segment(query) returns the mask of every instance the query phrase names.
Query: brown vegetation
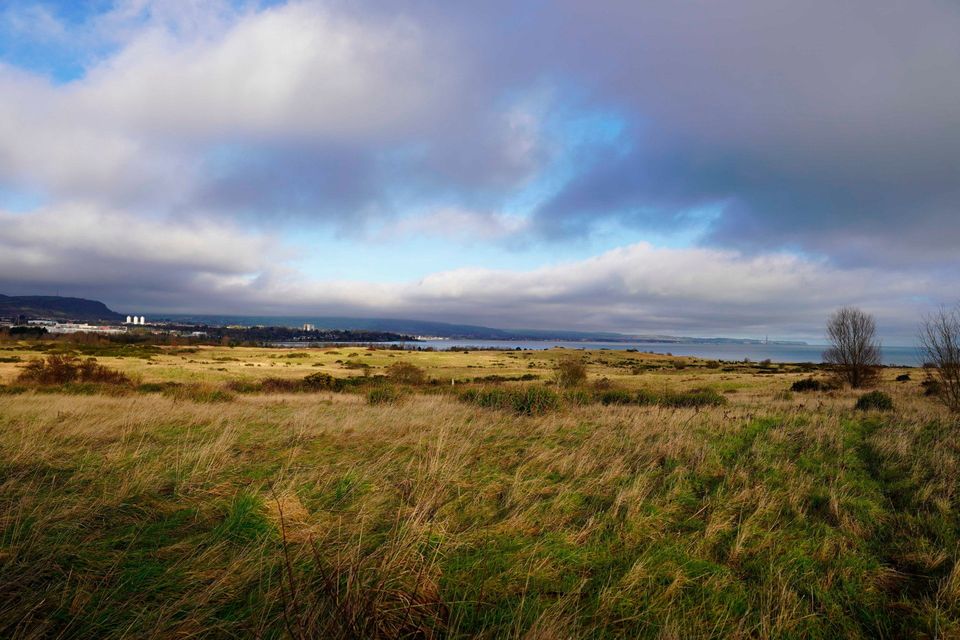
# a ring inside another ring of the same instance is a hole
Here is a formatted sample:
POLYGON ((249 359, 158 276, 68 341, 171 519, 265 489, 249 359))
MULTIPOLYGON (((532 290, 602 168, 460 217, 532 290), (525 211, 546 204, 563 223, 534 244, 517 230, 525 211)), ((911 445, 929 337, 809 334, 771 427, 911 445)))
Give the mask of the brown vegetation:
POLYGON ((19 382, 23 383, 43 385, 61 385, 76 382, 106 384, 127 384, 131 382, 129 377, 118 371, 110 369, 97 363, 96 358, 89 358, 82 360, 74 356, 53 354, 43 359, 32 360, 24 366, 18 378, 19 382))
POLYGON ((585 364, 581 358, 574 356, 566 356, 557 361, 555 372, 555 380, 560 388, 580 386, 587 380, 587 369, 585 364))

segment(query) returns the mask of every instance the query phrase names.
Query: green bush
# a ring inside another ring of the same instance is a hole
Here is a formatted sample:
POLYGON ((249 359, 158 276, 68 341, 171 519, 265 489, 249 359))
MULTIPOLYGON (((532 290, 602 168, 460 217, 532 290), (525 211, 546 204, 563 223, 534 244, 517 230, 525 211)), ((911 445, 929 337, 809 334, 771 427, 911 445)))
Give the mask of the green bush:
POLYGON ((643 406, 650 405, 656 405, 659 401, 659 397, 653 392, 646 390, 640 390, 635 394, 634 401, 639 405, 643 406))
POLYGON ((469 389, 460 395, 461 400, 487 408, 510 411, 519 415, 541 415, 560 408, 560 396, 552 390, 542 386, 528 386, 520 388, 469 389))
POLYGON ((18 395, 26 392, 28 387, 13 385, 0 385, 0 395, 18 395))
POLYGON ((890 411, 894 408, 892 399, 887 393, 880 391, 872 391, 861 396, 856 402, 855 409, 863 411, 871 410, 886 411, 890 411))
POLYGON ((558 409, 560 405, 560 397, 552 390, 542 386, 528 386, 518 393, 515 393, 513 400, 513 409, 515 413, 526 415, 541 415, 558 409))
POLYGON ((822 381, 812 378, 806 378, 794 382, 791 386, 790 390, 796 392, 820 391, 824 389, 825 385, 822 381))
POLYGON ((601 393, 599 397, 601 403, 605 405, 626 405, 634 403, 634 396, 625 390, 619 389, 610 389, 601 393))
POLYGON ((302 382, 303 387, 307 390, 312 391, 335 390, 339 390, 343 387, 338 379, 331 375, 323 372, 316 372, 305 377, 302 382))
POLYGON ((426 372, 421 368, 409 362, 397 362, 387 367, 387 376, 394 382, 400 384, 419 385, 424 384, 427 380, 426 372))
POLYGON ((660 403, 666 406, 677 408, 686 408, 690 407, 697 408, 707 406, 717 406, 726 404, 726 398, 715 391, 711 389, 705 389, 685 392, 673 392, 667 393, 661 396, 660 403))
POLYGON ((182 384, 168 387, 163 390, 163 394, 177 400, 186 400, 201 403, 209 403, 230 402, 236 397, 227 390, 209 385, 192 383, 190 384, 182 384))
POLYGON ((569 404, 576 406, 585 406, 593 403, 595 399, 592 393, 582 388, 576 388, 574 389, 570 389, 563 392, 563 400, 569 404))
POLYGON ((381 385, 370 389, 367 394, 367 403, 371 405, 375 405, 396 404, 404 400, 405 394, 400 390, 393 386, 381 385))
POLYGON ((511 395, 513 391, 501 388, 469 388, 459 395, 461 400, 486 408, 506 410, 512 407, 511 395))

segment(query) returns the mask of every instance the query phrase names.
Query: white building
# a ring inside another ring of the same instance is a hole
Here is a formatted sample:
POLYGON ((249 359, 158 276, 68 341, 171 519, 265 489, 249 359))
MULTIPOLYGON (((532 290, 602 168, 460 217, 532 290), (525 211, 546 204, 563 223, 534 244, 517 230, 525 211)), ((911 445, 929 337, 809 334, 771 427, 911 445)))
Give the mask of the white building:
POLYGON ((48 332, 52 334, 92 333, 116 334, 125 333, 127 328, 114 326, 104 326, 92 325, 84 323, 57 323, 47 327, 48 332))

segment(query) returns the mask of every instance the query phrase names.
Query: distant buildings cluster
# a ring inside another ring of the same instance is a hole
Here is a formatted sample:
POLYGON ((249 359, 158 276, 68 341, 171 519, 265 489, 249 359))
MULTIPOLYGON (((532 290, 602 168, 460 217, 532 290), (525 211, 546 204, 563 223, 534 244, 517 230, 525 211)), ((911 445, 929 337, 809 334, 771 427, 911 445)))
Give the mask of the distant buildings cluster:
POLYGON ((132 325, 145 325, 145 316, 132 316, 128 315, 126 318, 125 324, 132 325))
POLYGON ((35 326, 44 328, 50 334, 96 333, 107 334, 119 334, 126 333, 126 328, 122 327, 107 325, 92 325, 87 323, 71 322, 61 322, 53 320, 42 320, 28 320, 28 326, 35 326))

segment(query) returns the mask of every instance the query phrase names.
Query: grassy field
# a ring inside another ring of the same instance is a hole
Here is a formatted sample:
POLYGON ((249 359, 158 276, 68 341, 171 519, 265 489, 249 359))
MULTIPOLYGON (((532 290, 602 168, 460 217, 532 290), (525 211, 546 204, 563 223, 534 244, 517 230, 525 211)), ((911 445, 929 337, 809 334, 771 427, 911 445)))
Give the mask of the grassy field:
POLYGON ((354 348, 286 350, 5 343, 0 352, 0 637, 578 638, 791 638, 960 637, 960 424, 922 391, 922 371, 885 370, 879 388, 893 397, 893 411, 856 411, 857 390, 789 392, 792 382, 825 374, 806 366, 711 362, 627 352, 408 352, 354 348), (66 349, 128 374, 129 383, 38 385, 16 380, 27 361, 66 349), (574 389, 554 389, 557 362, 572 356, 587 364, 588 380, 574 389), (299 381, 318 372, 352 383, 339 391, 288 389, 275 380, 299 381), (422 367, 428 380, 413 386, 382 379, 398 361, 422 367))

